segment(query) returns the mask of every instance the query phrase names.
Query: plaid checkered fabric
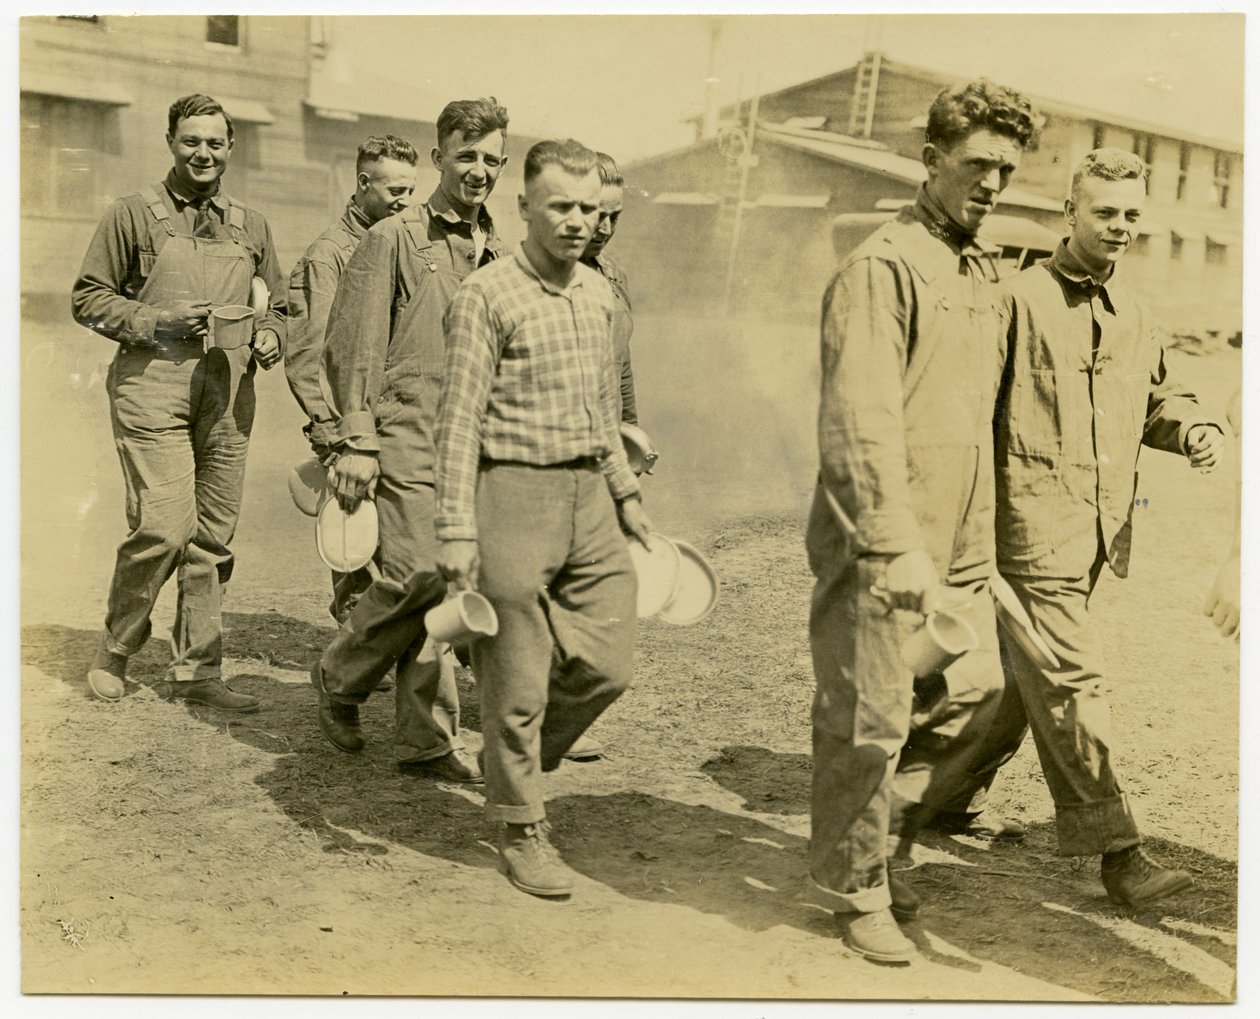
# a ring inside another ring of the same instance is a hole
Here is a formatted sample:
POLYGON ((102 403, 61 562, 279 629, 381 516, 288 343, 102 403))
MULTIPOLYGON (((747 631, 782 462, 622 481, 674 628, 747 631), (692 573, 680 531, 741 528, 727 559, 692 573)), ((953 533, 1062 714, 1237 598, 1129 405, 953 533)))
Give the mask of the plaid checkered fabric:
POLYGON ((475 539, 474 498, 478 465, 482 458, 548 467, 590 457, 599 460, 615 500, 639 493, 638 482, 628 464, 619 434, 620 391, 611 339, 612 294, 603 276, 578 263, 571 285, 562 291, 539 278, 519 244, 513 256, 499 259, 469 276, 456 293, 445 315, 445 369, 436 432, 437 537, 441 540, 475 539))

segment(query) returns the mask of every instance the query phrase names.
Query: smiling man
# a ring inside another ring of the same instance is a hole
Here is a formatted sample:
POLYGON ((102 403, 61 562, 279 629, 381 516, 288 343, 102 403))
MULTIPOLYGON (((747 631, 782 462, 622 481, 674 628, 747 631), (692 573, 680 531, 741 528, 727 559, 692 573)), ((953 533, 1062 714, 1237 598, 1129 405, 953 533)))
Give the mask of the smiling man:
POLYGON ((1146 167, 1138 156, 1124 150, 1103 148, 1090 152, 1076 169, 1065 209, 1070 234, 1047 262, 1020 273, 1003 286, 1009 353, 997 410, 997 563, 1060 664, 1043 669, 1012 641, 1005 651, 1022 698, 1022 712, 1004 714, 1007 725, 1026 723, 1032 729, 1044 775, 1055 804, 1059 853, 1068 856, 1101 855, 1101 879, 1111 901, 1136 908, 1191 887, 1191 874, 1159 866, 1144 853, 1135 820, 1113 767, 1111 725, 1100 651, 1088 619, 1088 601, 1106 563, 1121 578, 1128 573, 1138 457, 1141 445, 1185 455, 1191 466, 1206 473, 1218 465, 1226 439, 1223 427, 1205 417, 1193 394, 1170 378, 1153 316, 1117 276, 1117 265, 1131 244, 1146 201, 1146 167))
POLYGON ((492 98, 449 102, 437 119, 437 145, 430 156, 441 177, 430 198, 372 226, 347 263, 329 311, 320 388, 331 419, 336 497, 350 510, 366 497, 374 497, 381 526, 377 562, 381 576, 364 591, 313 671, 321 732, 340 750, 357 753, 364 746, 357 708, 397 665, 395 751, 401 770, 408 774, 474 785, 482 780, 476 762, 463 752, 454 668, 447 650, 426 640, 422 613, 445 596, 445 585, 434 566, 434 427, 444 363, 442 319, 450 299, 465 278, 500 254, 494 225, 484 205, 506 163, 507 111, 492 98))
POLYGON ((1006 753, 985 739, 1004 697, 993 608, 987 587, 993 568, 993 490, 991 413, 999 379, 1000 331, 992 287, 997 278, 993 250, 974 235, 1017 169, 1035 127, 1030 107, 1019 94, 983 81, 941 93, 929 111, 923 158, 928 177, 915 203, 873 234, 845 260, 823 299, 821 400, 818 431, 821 471, 808 527, 807 548, 816 579, 809 628, 815 675, 810 870, 819 904, 836 912, 847 946, 875 962, 906 963, 915 949, 894 922, 917 914, 917 896, 888 872, 885 844, 898 800, 908 818, 941 812, 993 837, 1013 835, 1009 821, 977 819, 981 799, 1006 753), (960 605, 982 641, 941 676, 912 677, 900 658, 900 642, 912 613, 926 613, 947 603, 960 605))
POLYGON ((260 214, 230 199, 220 184, 235 145, 232 120, 217 101, 197 93, 177 99, 169 108, 166 141, 174 162, 164 181, 116 201, 99 224, 70 297, 75 320, 119 344, 107 380, 114 437, 126 483, 128 535, 118 549, 102 639, 86 679, 96 696, 112 702, 124 697, 126 662, 148 641, 153 606, 165 582, 177 571, 178 592, 172 642, 169 695, 229 711, 257 711, 258 699, 226 688, 221 677, 222 644, 221 599, 235 561, 229 548, 240 512, 248 444, 254 416, 254 365, 269 368, 279 361, 285 328, 283 284, 268 224, 260 214), (217 346, 208 326, 213 308, 249 304, 254 276, 262 277, 272 297, 269 309, 255 319, 252 343, 217 346))
MULTIPOLYGON (((325 464, 332 463, 337 431, 320 389, 320 373, 327 321, 336 289, 349 258, 375 223, 406 208, 415 189, 417 152, 409 142, 391 135, 368 137, 357 149, 355 190, 341 216, 310 245, 289 276, 288 348, 284 365, 289 386, 308 420, 302 430, 316 456, 325 464)), ((329 611, 339 624, 344 622, 355 602, 371 582, 370 571, 362 569, 349 574, 333 573, 333 599, 329 611)))
POLYGON ((632 674, 636 581, 622 528, 647 543, 649 524, 618 433, 618 389, 610 336, 614 299, 603 276, 579 262, 598 220, 600 192, 595 153, 569 140, 539 142, 527 154, 519 206, 528 234, 518 250, 469 278, 455 295, 447 315, 446 367, 438 425, 437 513, 438 565, 454 588, 479 588, 497 612, 498 632, 471 645, 480 698, 488 818, 503 825, 499 841, 500 869, 518 889, 540 896, 568 896, 573 880, 549 842, 541 774, 555 769, 587 727, 627 688, 632 674))

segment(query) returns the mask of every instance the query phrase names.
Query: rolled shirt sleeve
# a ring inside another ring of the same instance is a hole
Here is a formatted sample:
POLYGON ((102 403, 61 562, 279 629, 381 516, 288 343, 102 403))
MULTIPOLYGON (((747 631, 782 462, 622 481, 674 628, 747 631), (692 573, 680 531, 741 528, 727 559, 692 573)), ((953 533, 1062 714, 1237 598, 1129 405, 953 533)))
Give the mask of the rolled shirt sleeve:
POLYGON ((1142 443, 1152 448, 1175 453, 1185 453, 1189 431, 1198 424, 1214 427, 1226 435, 1224 426, 1205 414, 1194 393, 1175 378, 1170 378, 1166 363, 1166 350, 1157 337, 1153 336, 1148 340, 1156 349, 1151 378, 1151 388, 1147 403, 1147 414, 1143 429, 1142 443))
POLYGON ((851 514, 858 552, 894 555, 924 547, 925 542, 912 506, 908 475, 904 419, 904 376, 908 355, 909 320, 906 306, 909 282, 901 277, 893 263, 866 257, 849 264, 838 274, 824 297, 822 323, 822 380, 818 431, 823 483, 851 514))

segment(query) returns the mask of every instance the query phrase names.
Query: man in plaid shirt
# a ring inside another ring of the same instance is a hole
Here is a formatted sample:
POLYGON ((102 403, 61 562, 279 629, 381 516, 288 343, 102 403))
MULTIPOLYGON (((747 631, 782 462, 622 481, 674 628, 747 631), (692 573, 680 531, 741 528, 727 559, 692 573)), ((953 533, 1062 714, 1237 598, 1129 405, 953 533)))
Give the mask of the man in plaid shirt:
POLYGON ((439 568, 454 589, 479 588, 499 616, 499 632, 472 645, 472 658, 481 698, 487 814, 505 825, 499 841, 500 867, 518 889, 542 896, 568 896, 573 880, 549 842, 540 775, 555 768, 578 737, 625 690, 631 679, 637 586, 622 528, 647 545, 651 528, 619 437, 620 394, 610 332, 615 302, 606 279, 580 262, 599 213, 600 185, 595 153, 571 140, 539 142, 528 152, 524 168, 525 192, 518 201, 528 237, 513 253, 475 272, 459 287, 446 314, 446 359, 437 428, 436 517, 439 568))

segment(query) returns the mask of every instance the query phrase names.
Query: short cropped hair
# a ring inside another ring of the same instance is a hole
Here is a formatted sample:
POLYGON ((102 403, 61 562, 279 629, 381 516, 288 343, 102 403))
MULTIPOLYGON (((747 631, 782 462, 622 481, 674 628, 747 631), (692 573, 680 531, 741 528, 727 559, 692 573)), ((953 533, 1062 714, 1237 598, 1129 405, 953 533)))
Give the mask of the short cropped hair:
POLYGON ((462 132, 466 139, 477 140, 496 130, 506 133, 508 122, 508 111, 493 96, 471 100, 459 100, 448 103, 441 112, 437 121, 437 141, 440 149, 448 138, 457 131, 462 132))
POLYGON ((1037 123, 1031 103, 1016 91, 981 78, 961 86, 946 88, 936 98, 929 110, 925 141, 949 149, 977 130, 984 129, 1012 138, 1024 149, 1033 141, 1037 131, 1037 123))
POLYGON ((598 168, 598 158, 596 153, 572 138, 563 140, 552 139, 541 141, 532 146, 526 155, 523 172, 526 185, 539 175, 547 165, 559 165, 569 174, 582 178, 598 168))
POLYGON ((358 147, 356 163, 356 174, 363 171, 366 166, 384 159, 392 159, 415 167, 418 160, 418 154, 415 148, 407 141, 392 135, 370 136, 358 147))
POLYGON ((615 160, 609 154, 602 152, 596 152, 599 175, 602 186, 624 186, 624 178, 615 160))
POLYGON ((174 136, 179 120, 199 116, 222 115, 226 124, 228 141, 232 142, 234 134, 234 125, 232 119, 219 102, 207 95, 197 93, 184 96, 174 101, 168 110, 168 135, 174 136))
POLYGON ((1077 201, 1080 188, 1085 178, 1090 177, 1113 181, 1131 179, 1141 179, 1145 185, 1148 173, 1148 168, 1141 158, 1134 153, 1121 149, 1108 147, 1095 149, 1087 154, 1073 172, 1070 194, 1073 202, 1077 201))

